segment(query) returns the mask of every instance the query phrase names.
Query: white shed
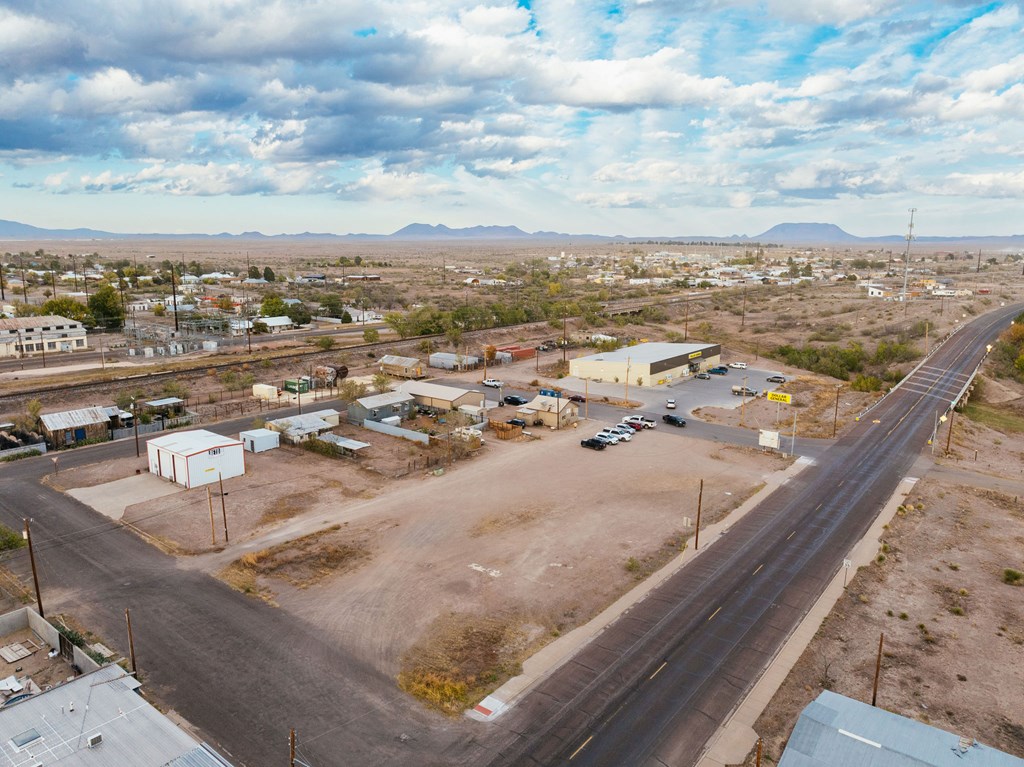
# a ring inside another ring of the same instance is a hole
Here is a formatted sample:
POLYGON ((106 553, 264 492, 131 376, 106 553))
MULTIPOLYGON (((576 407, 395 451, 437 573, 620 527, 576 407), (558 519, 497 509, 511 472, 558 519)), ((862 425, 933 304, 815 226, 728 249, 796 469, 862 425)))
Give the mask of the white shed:
POLYGON ((258 453, 274 449, 279 447, 279 440, 280 436, 278 432, 264 428, 260 428, 241 432, 239 434, 239 438, 243 443, 244 449, 249 452, 258 453))
POLYGON ((192 430, 173 433, 147 441, 147 453, 150 472, 188 488, 198 487, 225 479, 245 475, 243 442, 205 430, 192 430))

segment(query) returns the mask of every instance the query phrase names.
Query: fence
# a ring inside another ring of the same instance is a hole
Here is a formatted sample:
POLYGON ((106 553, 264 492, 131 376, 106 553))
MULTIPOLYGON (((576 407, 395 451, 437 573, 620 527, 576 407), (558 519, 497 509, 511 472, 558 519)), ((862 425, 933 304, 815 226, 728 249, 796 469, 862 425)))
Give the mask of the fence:
POLYGON ((362 426, 370 430, 395 436, 424 444, 429 444, 430 440, 430 436, 424 433, 369 420, 364 420, 362 426))
POLYGON ((45 443, 39 443, 37 444, 27 445, 4 450, 0 450, 0 459, 10 456, 35 451, 42 453, 47 453, 47 447, 45 443))
MULTIPOLYGON (((139 423, 137 432, 140 436, 186 425, 197 424, 201 420, 196 414, 189 414, 181 417, 162 419, 158 419, 148 424, 139 423)), ((115 440, 133 437, 136 433, 136 428, 128 428, 112 429, 112 439, 115 440)))

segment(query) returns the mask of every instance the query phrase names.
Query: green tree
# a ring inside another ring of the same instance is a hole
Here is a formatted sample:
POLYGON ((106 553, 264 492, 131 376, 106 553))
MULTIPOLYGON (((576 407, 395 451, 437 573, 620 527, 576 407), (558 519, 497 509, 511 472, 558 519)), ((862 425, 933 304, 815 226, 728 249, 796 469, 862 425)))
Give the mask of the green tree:
POLYGON ((333 337, 327 336, 320 336, 314 340, 314 345, 324 351, 329 351, 335 347, 336 341, 333 337))
POLYGON ((336 293, 328 293, 321 298, 321 306, 320 311, 327 316, 336 318, 342 317, 345 311, 345 306, 344 301, 341 295, 336 293))
POLYGON ((161 317, 165 316, 166 312, 166 307, 162 304, 156 304, 153 309, 153 313, 155 317, 161 317))
POLYGON ((285 313, 292 321, 296 325, 305 325, 310 323, 312 319, 311 313, 303 303, 287 304, 285 313))
POLYGON ((85 327, 90 328, 94 327, 96 323, 94 318, 85 305, 68 296, 61 296, 49 300, 42 305, 41 310, 44 315, 54 315, 68 318, 82 323, 85 327))
POLYGON ((346 310, 341 313, 341 322, 344 324, 351 324, 353 321, 352 315, 346 310))
POLYGON ((275 317, 287 315, 287 306, 281 297, 270 292, 263 300, 261 304, 261 314, 265 317, 275 317))
POLYGON ((248 278, 253 279, 259 279, 261 274, 259 268, 253 265, 248 268, 248 278))
POLYGON ((366 328, 363 332, 363 336, 364 342, 369 343, 376 343, 380 340, 380 335, 378 330, 374 328, 366 328))
POLYGON ((98 324, 107 328, 114 329, 123 327, 125 314, 118 292, 110 284, 102 286, 88 298, 88 309, 98 324))
POLYGON ((276 277, 274 271, 268 266, 264 267, 263 274, 263 279, 268 282, 272 283, 276 281, 276 277))
POLYGON ((372 378, 373 389, 378 393, 382 393, 390 391, 391 377, 382 371, 374 374, 372 378))
POLYGON ((384 317, 384 322, 398 334, 400 338, 404 339, 414 334, 414 329, 409 317, 395 312, 389 312, 384 317))

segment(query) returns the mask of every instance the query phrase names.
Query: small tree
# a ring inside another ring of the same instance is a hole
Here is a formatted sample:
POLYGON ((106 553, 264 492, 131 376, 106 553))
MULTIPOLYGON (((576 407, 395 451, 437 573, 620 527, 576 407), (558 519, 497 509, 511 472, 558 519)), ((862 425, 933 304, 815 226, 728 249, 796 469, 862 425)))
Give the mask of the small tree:
POLYGON ((265 266, 263 270, 263 279, 270 283, 275 282, 276 280, 276 276, 273 270, 269 266, 265 266))
POLYGON ((390 390, 391 378, 389 375, 383 372, 378 372, 373 375, 372 380, 374 390, 378 393, 383 393, 390 390))
POLYGON ((349 379, 345 379, 338 385, 339 396, 344 400, 349 402, 358 399, 366 394, 367 389, 366 384, 349 379))
POLYGON ((153 313, 155 317, 164 317, 166 313, 166 307, 162 304, 158 304, 153 307, 153 313))
POLYGON ((374 328, 368 328, 363 331, 363 336, 364 342, 369 343, 375 343, 379 341, 380 337, 379 331, 374 328))
POLYGON ((324 351, 329 351, 335 347, 337 340, 330 336, 320 336, 314 340, 314 345, 324 351))

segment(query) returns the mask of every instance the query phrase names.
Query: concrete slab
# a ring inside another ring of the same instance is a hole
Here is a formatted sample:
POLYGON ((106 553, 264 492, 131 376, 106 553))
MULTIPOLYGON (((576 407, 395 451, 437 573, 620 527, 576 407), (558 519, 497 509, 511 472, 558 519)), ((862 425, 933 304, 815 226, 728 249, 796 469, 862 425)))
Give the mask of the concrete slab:
POLYGON ((126 508, 134 504, 184 491, 184 488, 169 482, 149 473, 145 473, 99 485, 68 490, 67 494, 111 519, 120 520, 126 508))

